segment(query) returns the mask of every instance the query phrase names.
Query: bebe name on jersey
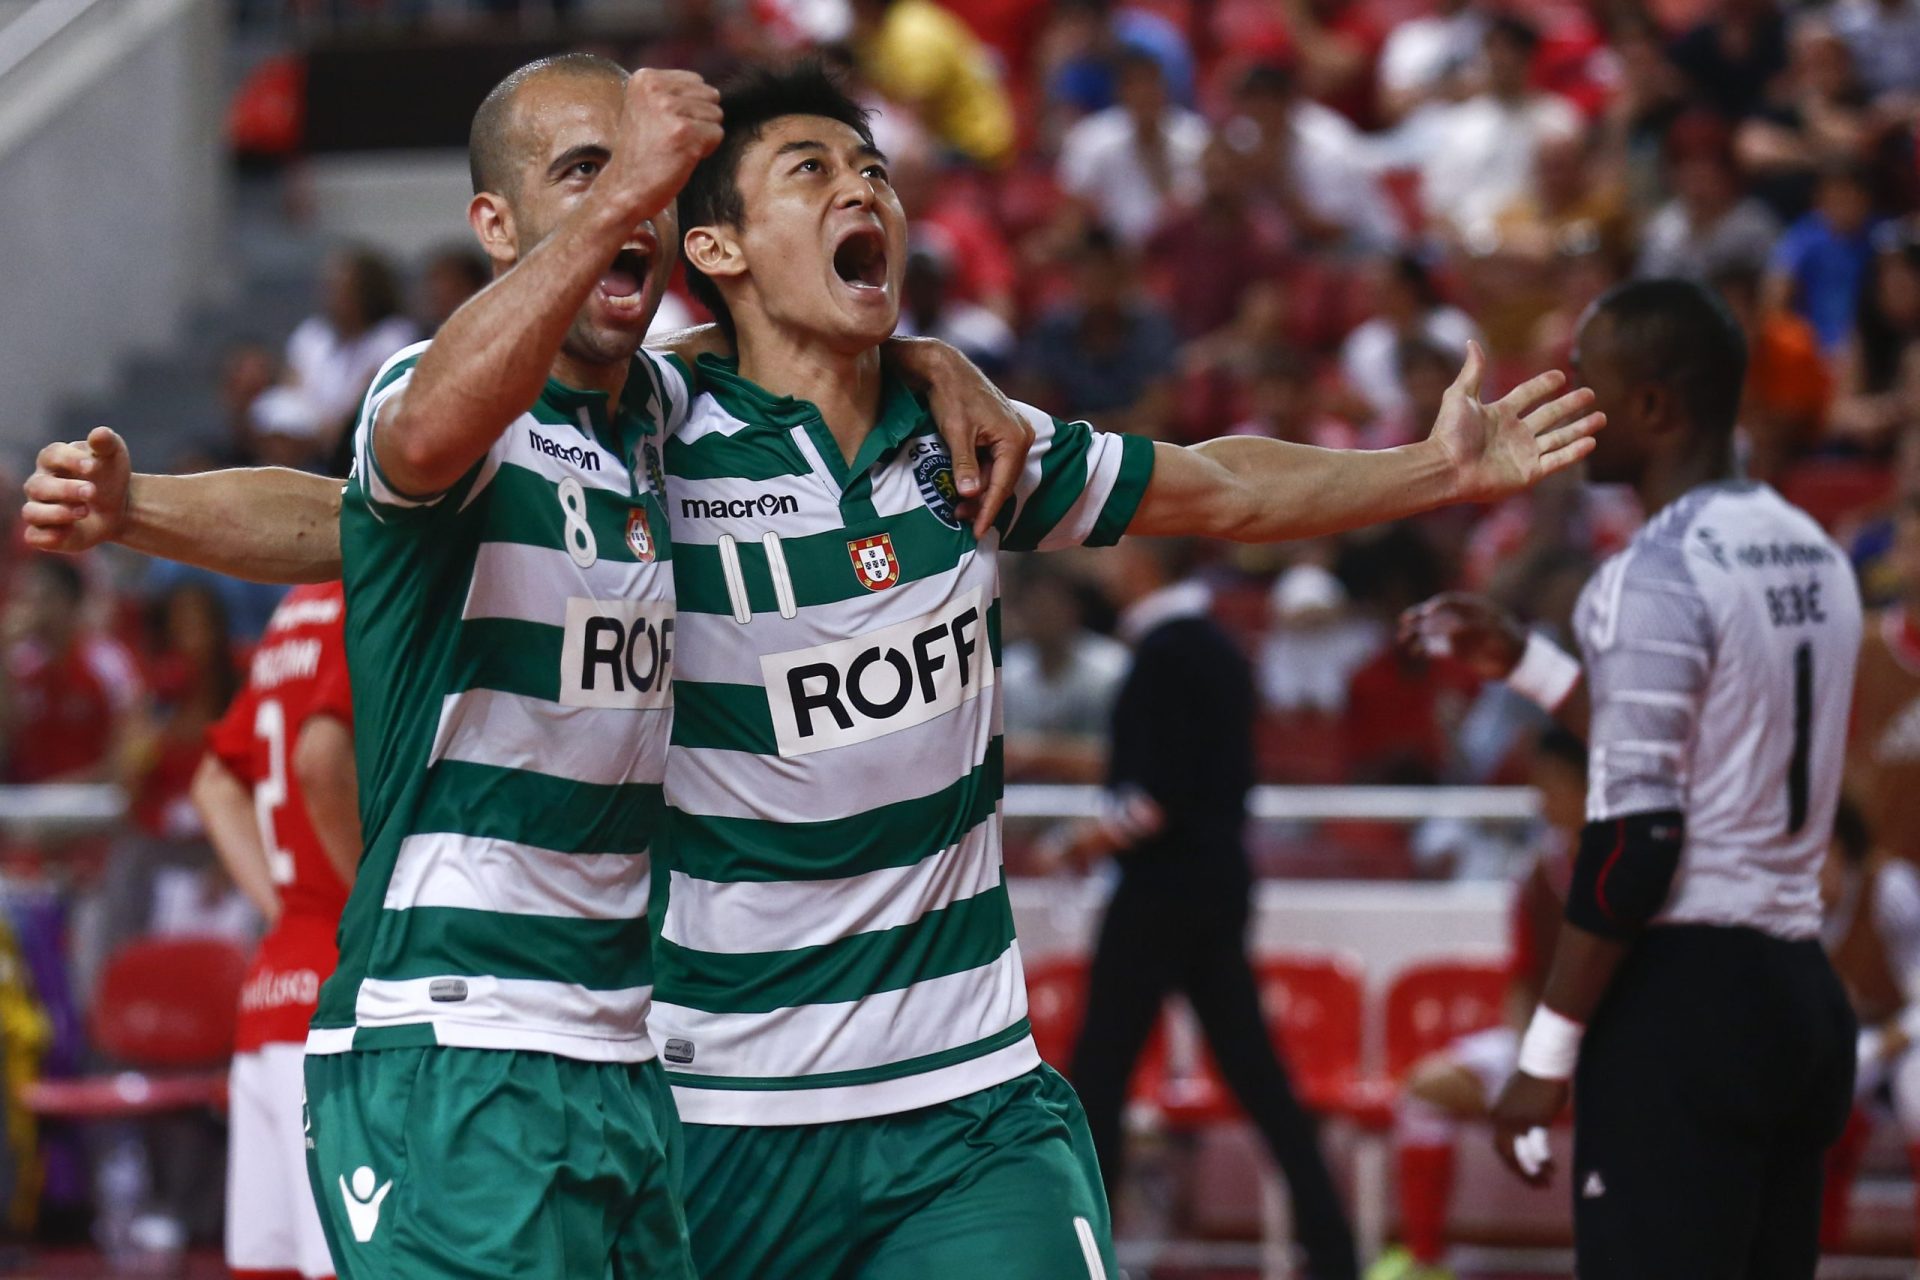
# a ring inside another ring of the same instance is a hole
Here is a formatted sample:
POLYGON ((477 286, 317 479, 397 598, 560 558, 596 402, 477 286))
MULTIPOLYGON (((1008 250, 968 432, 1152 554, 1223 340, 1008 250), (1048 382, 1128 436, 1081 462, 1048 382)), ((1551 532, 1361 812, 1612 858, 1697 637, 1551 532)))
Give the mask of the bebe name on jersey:
POLYGON ((671 677, 675 623, 673 606, 654 601, 633 601, 569 598, 567 605, 559 701, 566 706, 625 709, 661 708, 671 705, 671 677))
POLYGON ((988 648, 980 589, 974 588, 931 613, 850 639, 762 657, 761 666, 781 757, 793 757, 874 739, 930 721, 977 697, 994 684, 995 674, 988 648))
POLYGON ((587 471, 597 472, 602 465, 598 452, 576 445, 562 445, 546 437, 529 427, 528 434, 531 445, 535 450, 550 457, 563 461, 587 471))

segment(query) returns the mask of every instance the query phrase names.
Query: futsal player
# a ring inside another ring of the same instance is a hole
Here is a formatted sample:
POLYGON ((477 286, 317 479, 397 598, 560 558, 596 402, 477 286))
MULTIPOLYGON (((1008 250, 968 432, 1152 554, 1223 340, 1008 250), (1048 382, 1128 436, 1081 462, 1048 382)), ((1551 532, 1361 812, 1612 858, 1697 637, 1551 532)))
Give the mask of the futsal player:
POLYGON ((1847 558, 1812 519, 1765 486, 1736 477, 1733 438, 1748 353, 1740 328, 1720 303, 1695 283, 1654 279, 1619 286, 1596 301, 1579 329, 1574 364, 1610 421, 1590 461, 1592 481, 1631 484, 1649 517, 1642 531, 1586 585, 1574 620, 1584 659, 1579 663, 1481 601, 1444 598, 1411 611, 1407 631, 1455 651, 1587 731, 1590 755, 1587 815, 1547 985, 1493 1114, 1501 1159, 1531 1182, 1548 1178, 1544 1130, 1573 1096, 1576 1271, 1585 1280, 1807 1280, 1817 1264, 1823 1157, 1847 1121, 1854 1070, 1854 1017, 1821 944, 1820 876, 1841 787, 1850 697, 1862 631, 1861 601, 1847 558))

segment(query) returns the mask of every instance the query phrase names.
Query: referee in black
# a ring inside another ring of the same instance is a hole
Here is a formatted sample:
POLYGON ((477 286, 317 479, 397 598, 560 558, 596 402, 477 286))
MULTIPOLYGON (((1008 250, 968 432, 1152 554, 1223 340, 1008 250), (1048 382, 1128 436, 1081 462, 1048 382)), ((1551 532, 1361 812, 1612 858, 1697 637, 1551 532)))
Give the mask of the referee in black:
POLYGON ((1318 1145, 1317 1123, 1300 1105, 1269 1037, 1245 943, 1252 879, 1243 844, 1246 796, 1253 782, 1252 730, 1258 701, 1248 663, 1208 613, 1208 591, 1188 574, 1194 544, 1177 540, 1128 538, 1099 559, 1135 657, 1114 707, 1107 815, 1077 831, 1068 854, 1082 865, 1104 854, 1115 854, 1120 876, 1101 929, 1092 966, 1085 1020, 1069 1074, 1085 1108, 1110 1198, 1118 1190, 1122 1161, 1122 1116, 1130 1077, 1168 994, 1186 994, 1229 1088, 1259 1129, 1285 1174, 1310 1280, 1356 1280, 1357 1266, 1350 1228, 1318 1145))
POLYGON ((1617 287, 1596 302, 1581 326, 1573 362, 1609 422, 1589 460, 1591 480, 1633 485, 1649 518, 1641 532, 1588 582, 1575 613, 1579 662, 1477 598, 1443 597, 1409 613, 1407 637, 1452 653, 1540 702, 1589 738, 1589 812, 1545 993, 1493 1115, 1501 1158, 1536 1184, 1548 1176, 1545 1131, 1573 1094, 1576 1272, 1584 1280, 1809 1280, 1815 1274, 1824 1155, 1848 1117, 1854 1068, 1855 1020, 1820 943, 1819 877, 1839 793, 1862 606, 1848 559, 1812 519, 1765 486, 1736 478, 1733 435, 1746 368, 1745 338, 1718 300, 1694 283, 1651 279, 1617 287))

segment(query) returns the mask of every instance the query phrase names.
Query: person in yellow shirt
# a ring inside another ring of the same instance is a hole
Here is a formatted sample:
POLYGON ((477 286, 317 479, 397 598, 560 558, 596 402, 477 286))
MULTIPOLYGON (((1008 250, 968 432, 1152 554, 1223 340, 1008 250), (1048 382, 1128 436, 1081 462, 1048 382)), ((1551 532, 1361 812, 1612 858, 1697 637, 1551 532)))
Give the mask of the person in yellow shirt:
POLYGON ((949 147, 982 165, 997 167, 1010 158, 1016 140, 1013 109, 993 54, 960 17, 931 0, 855 0, 853 42, 862 75, 886 97, 915 111, 927 128, 949 147))

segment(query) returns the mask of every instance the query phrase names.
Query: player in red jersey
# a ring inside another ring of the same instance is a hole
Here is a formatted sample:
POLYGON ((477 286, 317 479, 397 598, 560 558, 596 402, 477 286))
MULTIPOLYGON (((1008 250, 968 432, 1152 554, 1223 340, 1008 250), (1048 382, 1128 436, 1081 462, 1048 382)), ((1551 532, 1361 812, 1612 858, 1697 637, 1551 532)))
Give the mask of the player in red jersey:
POLYGON ((222 862, 271 923, 244 986, 232 1074, 226 1248, 231 1275, 248 1280, 327 1277, 335 1274, 309 1188, 302 1112, 304 1044, 321 985, 336 965, 336 931, 361 849, 352 743, 352 718, 343 634, 344 589, 336 582, 292 590, 275 613, 253 658, 246 687, 213 730, 191 792, 222 862))

